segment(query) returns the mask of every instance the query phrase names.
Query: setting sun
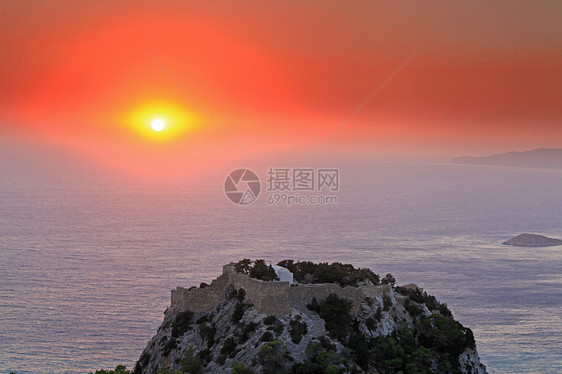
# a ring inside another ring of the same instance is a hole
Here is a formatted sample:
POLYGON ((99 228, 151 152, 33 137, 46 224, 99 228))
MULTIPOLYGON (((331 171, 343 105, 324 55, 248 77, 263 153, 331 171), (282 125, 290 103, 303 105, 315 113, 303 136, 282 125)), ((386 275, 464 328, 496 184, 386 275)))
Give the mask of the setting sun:
POLYGON ((122 119, 124 125, 125 125, 135 133, 151 141, 169 141, 175 139, 179 139, 185 134, 194 130, 197 126, 197 116, 185 107, 171 102, 153 101, 141 103, 135 108, 129 111, 122 119))
POLYGON ((160 131, 162 131, 166 126, 166 124, 164 120, 159 118, 155 118, 157 119, 152 120, 151 125, 152 129, 159 132, 160 131))

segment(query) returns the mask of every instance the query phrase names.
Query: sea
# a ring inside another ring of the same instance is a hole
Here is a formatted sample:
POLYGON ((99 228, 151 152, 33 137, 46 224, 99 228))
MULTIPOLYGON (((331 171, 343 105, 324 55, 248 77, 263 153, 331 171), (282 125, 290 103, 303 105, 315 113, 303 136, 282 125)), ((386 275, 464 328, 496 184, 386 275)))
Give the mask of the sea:
POLYGON ((449 306, 456 319, 473 330, 480 358, 490 373, 562 373, 562 246, 538 248, 511 247, 500 243, 523 232, 562 238, 562 175, 561 171, 426 162, 381 160, 369 156, 348 158, 342 156, 304 162, 276 160, 235 162, 177 181, 154 183, 81 160, 70 152, 59 152, 54 148, 34 150, 5 146, 0 151, 0 373, 85 373, 122 364, 132 368, 150 338, 155 334, 170 300, 170 291, 178 286, 187 287, 210 281, 219 275, 224 264, 244 258, 262 258, 272 263, 287 259, 350 263, 360 267, 368 267, 382 275, 392 273, 400 284, 414 283, 449 306), (337 197, 337 204, 272 204, 279 196, 268 184, 268 168, 337 169, 338 185, 332 190, 316 191, 316 195, 337 197), (252 204, 238 205, 228 200, 224 192, 225 177, 236 168, 251 168, 261 180, 260 196, 252 204))

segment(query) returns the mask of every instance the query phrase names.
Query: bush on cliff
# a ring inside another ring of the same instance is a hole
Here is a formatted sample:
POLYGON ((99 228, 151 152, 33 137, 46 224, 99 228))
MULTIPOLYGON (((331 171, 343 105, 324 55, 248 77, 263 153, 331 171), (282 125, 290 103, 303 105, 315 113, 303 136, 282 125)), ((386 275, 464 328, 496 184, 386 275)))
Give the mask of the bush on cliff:
POLYGON ((250 368, 237 361, 236 361, 232 363, 232 374, 252 374, 255 372, 250 368))
POLYGON ((96 369, 95 374, 130 374, 131 372, 125 368, 127 367, 123 365, 117 365, 115 369, 113 371, 112 369, 108 370, 97 370, 96 369))
POLYGON ((337 355, 335 346, 327 345, 315 340, 309 342, 305 351, 306 357, 302 363, 297 363, 291 368, 291 372, 297 374, 339 374, 343 372, 339 365, 342 363, 342 358, 337 355))
POLYGON ((271 281, 279 279, 272 266, 266 265, 265 260, 256 260, 253 267, 249 272, 250 277, 266 281, 271 281))
POLYGON ((303 336, 304 335, 308 333, 308 330, 307 325, 304 321, 300 320, 303 318, 299 315, 297 315, 294 319, 290 321, 289 326, 290 326, 289 331, 291 338, 292 342, 296 344, 299 344, 303 336))
POLYGON ((304 261, 294 262, 294 260, 283 260, 278 263, 278 266, 283 266, 293 273, 295 280, 300 283, 336 283, 342 286, 357 286, 359 282, 369 281, 376 285, 380 284, 380 277, 369 269, 365 268, 356 268, 350 264, 344 264, 336 262, 330 264, 326 263, 315 263, 308 261, 304 261))
POLYGON ((244 259, 233 265, 235 269, 238 273, 247 274, 252 278, 268 281, 278 280, 279 279, 275 271, 271 265, 268 266, 263 259, 256 259, 254 263, 249 259, 244 259))
POLYGON ((425 304, 430 311, 439 311, 444 317, 453 318, 453 315, 445 303, 439 303, 435 297, 424 292, 422 293, 420 289, 411 289, 403 287, 395 287, 395 292, 396 292, 409 297, 413 301, 419 304, 425 304))
POLYGON ((270 342, 263 344, 260 348, 256 357, 256 363, 262 365, 266 373, 274 373, 278 372, 282 369, 289 358, 287 347, 280 340, 275 340, 270 342))
POLYGON ((200 374, 202 365, 201 359, 195 353, 195 349, 191 346, 186 349, 186 350, 180 363, 182 371, 191 374, 200 374))
POLYGON ((172 338, 179 337, 185 334, 191 327, 193 316, 193 312, 189 311, 178 312, 172 324, 172 338))
POLYGON ((341 298, 332 292, 328 297, 320 302, 314 297, 311 303, 306 306, 311 310, 318 313, 325 322, 325 326, 331 338, 343 341, 347 335, 349 327, 352 321, 351 311, 353 303, 352 301, 345 298, 341 298))

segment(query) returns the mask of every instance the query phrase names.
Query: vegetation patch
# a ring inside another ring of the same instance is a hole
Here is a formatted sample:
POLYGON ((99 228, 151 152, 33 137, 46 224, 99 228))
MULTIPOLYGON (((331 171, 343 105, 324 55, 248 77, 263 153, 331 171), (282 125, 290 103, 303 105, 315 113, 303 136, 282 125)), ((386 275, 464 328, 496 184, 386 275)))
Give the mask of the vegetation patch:
POLYGON ((385 311, 389 311, 393 304, 392 303, 392 299, 388 296, 383 296, 383 310, 385 311))
POLYGON ((289 356, 287 348, 283 342, 276 340, 263 344, 260 348, 256 357, 256 363, 262 365, 266 373, 273 373, 277 372, 282 369, 289 358, 289 356))
POLYGON ((270 265, 268 266, 263 259, 256 259, 254 262, 249 259, 243 259, 234 265, 235 269, 238 273, 248 274, 252 278, 268 281, 279 280, 279 279, 272 266, 270 265))
POLYGON ((215 324, 213 323, 209 323, 205 322, 200 325, 199 330, 199 334, 202 339, 202 340, 207 342, 207 347, 210 348, 213 344, 214 346, 214 338, 217 330, 215 324))
POLYGON ((231 320, 234 323, 239 323, 243 317, 246 310, 246 307, 244 303, 238 302, 235 306, 233 314, 231 320))
POLYGON ((250 368, 237 361, 236 361, 232 363, 232 374, 252 374, 255 372, 250 368))
POLYGON ((395 287, 395 292, 409 297, 413 301, 419 304, 425 304, 430 311, 439 311, 439 313, 445 317, 453 318, 453 315, 445 303, 439 303, 435 297, 424 292, 422 293, 420 289, 411 289, 403 287, 395 287))
POLYGON ((222 355, 231 355, 236 350, 237 346, 237 345, 233 338, 226 338, 220 351, 221 356, 222 355))
POLYGON ((340 367, 343 361, 341 357, 336 353, 335 346, 330 345, 326 345, 318 341, 310 341, 305 351, 306 357, 302 363, 298 363, 292 366, 291 371, 292 373, 301 374, 316 373, 339 374, 343 372, 343 371, 340 367))
POLYGON ((277 265, 285 267, 294 274, 294 279, 300 283, 336 283, 342 286, 358 286, 359 282, 369 281, 376 285, 380 284, 380 277, 368 268, 356 268, 350 264, 343 264, 338 262, 330 263, 315 263, 308 261, 302 261, 294 262, 294 260, 283 260, 277 265))
POLYGON ((269 331, 265 331, 261 338, 261 342, 268 342, 274 340, 274 335, 269 331))
POLYGON ((172 324, 172 337, 179 337, 185 334, 191 327, 193 316, 193 312, 189 311, 178 312, 172 324))
POLYGON ((250 322, 241 329, 240 338, 239 342, 242 343, 246 342, 249 338, 251 334, 255 331, 258 325, 258 324, 254 322, 250 322))
POLYGON ((345 298, 341 298, 332 292, 328 297, 319 303, 316 298, 313 298, 312 302, 307 305, 308 309, 319 314, 321 318, 325 321, 325 326, 328 331, 329 335, 332 339, 337 339, 343 342, 347 336, 350 325, 352 321, 351 311, 353 303, 352 301, 345 298))
POLYGON ((289 326, 289 331, 291 338, 292 342, 296 344, 299 344, 302 339, 303 336, 308 333, 308 330, 307 325, 302 319, 300 315, 297 315, 294 319, 290 321, 289 326))

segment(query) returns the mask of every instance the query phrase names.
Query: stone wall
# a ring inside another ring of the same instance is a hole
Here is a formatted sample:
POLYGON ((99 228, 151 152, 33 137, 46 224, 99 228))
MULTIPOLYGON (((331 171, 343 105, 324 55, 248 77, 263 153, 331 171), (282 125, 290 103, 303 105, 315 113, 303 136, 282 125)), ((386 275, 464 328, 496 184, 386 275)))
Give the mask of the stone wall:
POLYGON ((290 287, 288 282, 283 282, 263 281, 251 278, 247 275, 234 273, 236 274, 230 274, 229 283, 233 285, 235 289, 244 288, 246 292, 246 298, 254 304, 261 313, 278 316, 290 313, 290 304, 289 291, 290 287))
POLYGON ((302 307, 311 302, 314 296, 319 301, 327 297, 330 293, 334 293, 341 297, 353 300, 353 310, 359 311, 362 299, 366 297, 381 297, 385 295, 392 296, 392 288, 388 285, 352 287, 341 287, 335 284, 300 284, 292 287, 288 282, 281 282, 263 281, 251 278, 248 275, 237 273, 232 263, 223 267, 223 274, 206 287, 187 289, 180 287, 172 291, 171 298, 172 307, 182 310, 190 310, 194 312, 204 312, 209 311, 217 305, 223 298, 225 285, 230 284, 236 289, 243 288, 246 292, 246 298, 254 304, 260 312, 270 315, 282 316, 290 313, 292 307, 302 307))
POLYGON ((171 291, 171 307, 180 310, 189 310, 196 312, 208 311, 215 307, 223 298, 224 289, 228 283, 229 280, 227 276, 223 274, 216 279, 212 281, 211 285, 203 288, 195 288, 187 289, 182 287, 178 287, 174 290, 171 291))
POLYGON ((299 285, 291 287, 289 293, 291 306, 302 306, 310 303, 315 296, 318 301, 323 300, 332 293, 338 295, 339 297, 348 299, 353 301, 353 309, 356 313, 360 310, 361 300, 367 297, 373 298, 387 296, 392 296, 393 290, 389 285, 350 287, 341 287, 335 284, 307 284, 303 285, 299 284, 299 285))

